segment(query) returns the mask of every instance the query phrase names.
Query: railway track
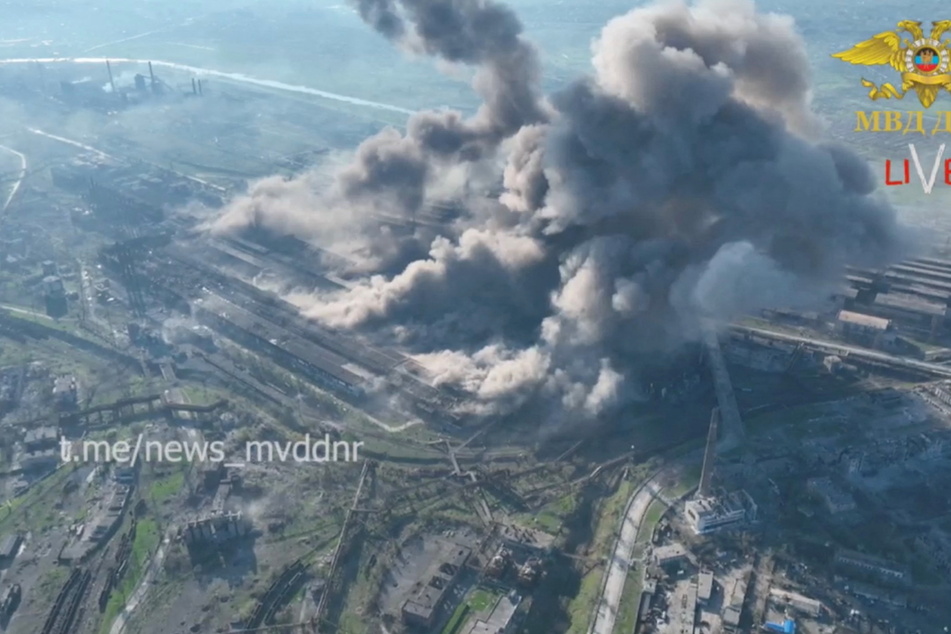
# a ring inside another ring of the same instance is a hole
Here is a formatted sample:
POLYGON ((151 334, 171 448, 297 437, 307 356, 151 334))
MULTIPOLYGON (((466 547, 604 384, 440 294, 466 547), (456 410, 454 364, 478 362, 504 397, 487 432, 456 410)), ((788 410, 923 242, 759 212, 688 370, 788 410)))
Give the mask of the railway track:
POLYGON ((87 589, 92 579, 92 574, 88 569, 80 568, 74 568, 61 589, 45 622, 39 634, 74 634, 73 626, 82 608, 82 603, 87 589))
POLYGON ((242 631, 257 631, 263 626, 271 625, 277 610, 281 608, 306 577, 307 571, 306 564, 300 558, 285 569, 271 584, 258 604, 242 631))

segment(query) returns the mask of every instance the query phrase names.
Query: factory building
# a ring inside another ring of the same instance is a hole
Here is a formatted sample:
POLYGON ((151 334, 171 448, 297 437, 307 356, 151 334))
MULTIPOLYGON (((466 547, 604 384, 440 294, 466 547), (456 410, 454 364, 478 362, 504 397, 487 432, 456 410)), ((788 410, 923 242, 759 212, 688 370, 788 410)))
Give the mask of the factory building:
POLYGON ((526 610, 521 609, 526 605, 521 596, 516 593, 509 593, 499 599, 489 615, 483 619, 476 620, 463 630, 461 634, 514 634, 518 629, 526 610))
POLYGON ((458 545, 454 545, 449 555, 430 576, 426 584, 417 590, 402 606, 402 617, 405 624, 425 628, 431 628, 440 609, 446 597, 452 592, 459 575, 472 552, 470 548, 458 545))
POLYGON ((821 500, 830 514, 839 514, 849 512, 856 509, 856 503, 852 495, 839 487, 828 477, 812 478, 807 482, 807 488, 821 500))
POLYGON ((694 583, 690 583, 687 588, 686 592, 682 597, 682 610, 680 622, 684 632, 695 632, 697 627, 698 605, 698 586, 694 583))
POLYGON ((188 547, 223 544, 248 534, 251 529, 251 524, 239 513, 219 513, 185 524, 179 531, 180 537, 188 547))
POLYGON ((878 348, 886 348, 894 346, 896 339, 896 334, 890 320, 861 313, 845 310, 838 312, 836 329, 843 337, 878 348))
POLYGON ((4 568, 9 567, 18 553, 23 542, 23 536, 18 532, 6 536, 0 543, 0 567, 4 568))
POLYGON ((717 454, 718 425, 720 418, 719 408, 712 409, 704 455, 700 481, 696 497, 685 504, 685 513, 687 522, 698 536, 739 524, 756 520, 757 506, 749 494, 744 490, 736 491, 728 494, 723 491, 714 492, 713 483, 717 454))
POLYGON ((109 541, 121 524, 125 511, 132 497, 132 487, 109 481, 104 488, 99 502, 89 510, 85 521, 81 526, 74 539, 64 544, 58 555, 59 562, 64 564, 83 561, 109 541))
POLYGON ((940 326, 946 321, 947 309, 945 305, 932 302, 911 295, 899 293, 879 294, 872 305, 862 309, 877 316, 894 321, 900 321, 904 325, 926 331, 932 331, 936 324, 940 326))
POLYGON ((722 615, 722 622, 725 630, 729 632, 735 632, 739 628, 743 605, 746 599, 750 572, 735 578, 730 583, 728 591, 724 600, 724 609, 722 615))
POLYGON ((76 407, 78 403, 78 384, 75 376, 71 375, 63 375, 55 378, 54 381, 52 394, 54 402, 59 409, 66 410, 72 409, 76 407))
POLYGON ((118 104, 116 97, 104 89, 102 82, 89 77, 85 77, 81 79, 60 82, 60 91, 58 97, 64 103, 71 106, 105 110, 118 104))
POLYGON ((87 197, 87 201, 101 219, 126 224, 140 224, 159 223, 164 219, 164 213, 161 207, 145 201, 135 196, 136 190, 121 190, 109 184, 98 181, 92 181, 89 186, 87 197))
POLYGON ((36 428, 30 429, 25 433, 23 441, 26 451, 37 451, 47 449, 58 448, 59 436, 57 428, 53 426, 42 426, 36 428))
POLYGON ((198 320, 238 343, 253 350, 265 353, 276 363, 287 370, 300 374, 325 387, 354 396, 362 396, 365 378, 348 369, 346 360, 312 343, 277 326, 267 323, 234 304, 222 300, 201 302, 195 306, 195 315, 198 320))
POLYGON ((60 277, 53 275, 43 278, 43 295, 46 314, 55 318, 64 316, 67 312, 68 308, 65 288, 60 277))
POLYGON ((701 570, 698 576, 698 590, 697 597, 699 602, 706 602, 710 600, 713 594, 714 584, 714 579, 713 572, 708 570, 701 570))
POLYGON ((53 185, 68 191, 80 193, 99 219, 133 225, 160 222, 165 218, 167 210, 197 200, 210 207, 219 207, 223 202, 220 191, 212 189, 205 184, 172 171, 152 166, 145 169, 140 165, 126 165, 98 156, 87 156, 50 168, 53 185))
POLYGON ((756 520, 758 508, 751 496, 744 490, 727 493, 687 501, 685 507, 687 519, 696 534, 700 535, 735 526, 756 520))
POLYGON ((28 471, 44 471, 54 469, 61 459, 59 450, 54 448, 40 449, 32 451, 28 450, 19 455, 18 463, 21 470, 28 471))
POLYGON ((780 634, 796 634, 797 630, 795 620, 787 619, 782 622, 766 622, 764 625, 764 629, 771 632, 776 632, 780 634))
POLYGON ((850 584, 850 591, 856 596, 870 601, 882 603, 896 607, 903 608, 907 607, 907 597, 903 594, 891 592, 871 585, 859 582, 850 584))
POLYGON ((812 618, 817 618, 821 613, 823 609, 823 604, 819 601, 792 591, 785 590, 773 587, 769 590, 771 597, 780 604, 785 610, 794 610, 800 614, 812 618))
POLYGON ((806 616, 813 618, 819 617, 822 611, 822 603, 817 600, 795 594, 790 597, 789 604, 793 609, 806 616))
POLYGON ((651 556, 654 563, 659 566, 663 566, 680 562, 688 558, 688 553, 684 546, 678 543, 658 547, 654 549, 651 556))
POLYGON ((836 554, 834 561, 837 566, 843 569, 868 574, 884 581, 905 584, 911 581, 910 571, 905 567, 882 558, 847 549, 839 549, 836 554))

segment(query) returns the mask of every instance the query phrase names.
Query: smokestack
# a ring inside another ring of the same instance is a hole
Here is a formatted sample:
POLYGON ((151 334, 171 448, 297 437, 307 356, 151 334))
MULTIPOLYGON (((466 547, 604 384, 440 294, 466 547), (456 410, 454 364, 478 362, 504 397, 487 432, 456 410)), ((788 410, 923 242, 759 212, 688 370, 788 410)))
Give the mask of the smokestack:
POLYGON ((202 89, 202 83, 200 79, 198 79, 197 82, 198 94, 201 96, 203 94, 202 89))
POLYGON ((711 484, 716 458, 716 447, 718 432, 719 409, 715 406, 712 410, 704 456, 701 477, 698 492, 698 497, 702 498, 709 497, 711 493, 711 484))
POLYGON ((106 60, 106 64, 109 77, 110 86, 113 94, 117 94, 116 86, 115 85, 112 71, 111 70, 111 66, 109 60, 106 60))
POLYGON ((196 81, 194 77, 191 80, 192 88, 192 92, 194 95, 198 95, 196 81))
POLYGON ((149 60, 148 65, 150 76, 150 81, 151 89, 153 93, 156 91, 156 81, 155 79, 151 61, 149 60))

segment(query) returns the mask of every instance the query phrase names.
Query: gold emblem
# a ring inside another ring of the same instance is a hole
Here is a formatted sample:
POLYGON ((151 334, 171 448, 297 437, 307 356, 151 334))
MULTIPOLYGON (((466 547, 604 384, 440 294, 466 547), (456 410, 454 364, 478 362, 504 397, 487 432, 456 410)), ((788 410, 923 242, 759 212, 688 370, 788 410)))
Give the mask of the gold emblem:
POLYGON ((900 90, 890 83, 885 83, 880 86, 863 78, 862 85, 870 89, 869 98, 873 100, 893 98, 902 99, 908 91, 914 90, 923 106, 927 108, 933 105, 941 88, 951 92, 951 40, 941 38, 951 28, 951 20, 934 21, 930 35, 926 37, 921 27, 921 22, 906 20, 898 23, 896 31, 883 32, 846 50, 831 56, 858 65, 889 65, 902 74, 900 90), (901 37, 900 32, 911 34, 911 39, 901 37))

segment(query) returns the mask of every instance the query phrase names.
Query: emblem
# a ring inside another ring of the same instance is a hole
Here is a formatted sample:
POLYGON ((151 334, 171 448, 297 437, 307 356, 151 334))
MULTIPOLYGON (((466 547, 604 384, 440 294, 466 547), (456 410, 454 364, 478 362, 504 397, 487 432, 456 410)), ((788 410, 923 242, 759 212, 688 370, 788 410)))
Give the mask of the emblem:
POLYGON ((869 98, 873 100, 893 98, 901 99, 911 90, 915 91, 922 105, 927 108, 933 104, 942 89, 951 92, 951 40, 941 38, 951 29, 951 20, 934 21, 930 35, 925 36, 920 22, 906 20, 898 23, 896 31, 883 32, 842 52, 836 53, 831 56, 856 65, 889 65, 902 74, 900 89, 888 82, 879 86, 863 77, 862 85, 870 89, 869 98), (902 38, 901 32, 910 34, 911 38, 902 38))

